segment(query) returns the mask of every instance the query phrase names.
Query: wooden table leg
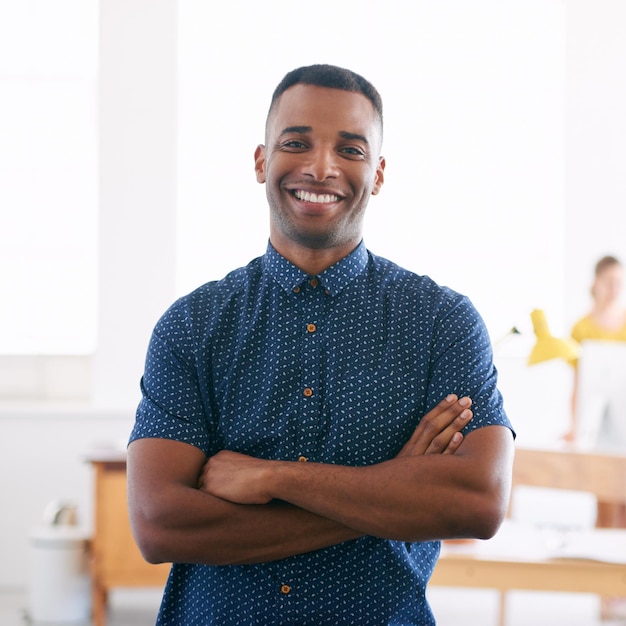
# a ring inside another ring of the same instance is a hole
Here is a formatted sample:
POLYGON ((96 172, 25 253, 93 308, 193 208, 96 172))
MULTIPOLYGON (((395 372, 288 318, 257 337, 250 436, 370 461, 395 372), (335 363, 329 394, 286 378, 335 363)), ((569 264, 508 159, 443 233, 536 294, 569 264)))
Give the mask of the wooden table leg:
POLYGON ((500 590, 499 593, 498 621, 498 626, 506 626, 506 606, 507 592, 504 590, 500 590))
POLYGON ((107 595, 107 590, 96 581, 94 581, 92 587, 92 620, 93 626, 106 626, 107 595))

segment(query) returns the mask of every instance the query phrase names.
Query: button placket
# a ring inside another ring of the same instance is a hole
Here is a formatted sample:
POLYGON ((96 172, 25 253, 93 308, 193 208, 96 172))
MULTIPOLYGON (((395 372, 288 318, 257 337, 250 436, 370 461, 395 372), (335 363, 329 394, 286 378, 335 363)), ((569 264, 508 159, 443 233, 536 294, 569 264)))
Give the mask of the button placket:
POLYGON ((324 311, 326 297, 320 288, 318 279, 312 277, 305 286, 302 315, 300 319, 302 343, 301 359, 302 369, 302 386, 300 391, 301 397, 298 434, 298 452, 301 456, 300 461, 311 451, 311 447, 316 445, 319 428, 318 422, 322 398, 320 392, 319 386, 321 364, 320 345, 322 338, 320 330, 320 325, 324 311))

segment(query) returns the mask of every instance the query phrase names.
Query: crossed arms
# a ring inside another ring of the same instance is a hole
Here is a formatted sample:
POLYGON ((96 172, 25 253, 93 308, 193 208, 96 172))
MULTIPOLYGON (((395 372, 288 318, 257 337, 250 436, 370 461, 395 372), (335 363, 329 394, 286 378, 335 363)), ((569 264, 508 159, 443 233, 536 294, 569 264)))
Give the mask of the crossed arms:
POLYGON ((505 426, 488 426, 474 430, 464 438, 460 432, 472 417, 469 399, 450 395, 423 417, 412 436, 395 458, 375 465, 360 467, 264 460, 225 450, 208 459, 199 449, 184 443, 162 439, 139 439, 130 444, 128 452, 128 493, 131 522, 137 543, 148 562, 181 562, 223 565, 264 562, 312 551, 365 535, 408 541, 418 541, 456 537, 488 538, 496 532, 507 510, 513 454, 513 437, 505 426))

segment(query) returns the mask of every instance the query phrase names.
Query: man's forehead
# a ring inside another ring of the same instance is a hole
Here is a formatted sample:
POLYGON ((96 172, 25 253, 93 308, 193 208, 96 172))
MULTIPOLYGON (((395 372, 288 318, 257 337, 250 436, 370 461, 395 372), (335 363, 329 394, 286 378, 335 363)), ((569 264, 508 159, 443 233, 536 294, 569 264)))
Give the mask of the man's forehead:
POLYGON ((366 96, 359 92, 354 92, 337 88, 325 87, 303 83, 299 83, 290 87, 281 95, 276 103, 276 109, 283 111, 291 109, 295 106, 306 107, 310 107, 338 105, 343 105, 347 108, 351 108, 358 109, 363 108, 368 110, 375 114, 374 106, 366 96))
POLYGON ((268 121, 273 124, 276 132, 281 133, 284 128, 295 127, 313 127, 312 121, 331 121, 339 125, 342 131, 358 131, 362 133, 372 124, 380 131, 380 121, 377 113, 373 105, 367 97, 360 93, 340 89, 304 84, 296 84, 287 89, 280 97, 276 103, 268 121))

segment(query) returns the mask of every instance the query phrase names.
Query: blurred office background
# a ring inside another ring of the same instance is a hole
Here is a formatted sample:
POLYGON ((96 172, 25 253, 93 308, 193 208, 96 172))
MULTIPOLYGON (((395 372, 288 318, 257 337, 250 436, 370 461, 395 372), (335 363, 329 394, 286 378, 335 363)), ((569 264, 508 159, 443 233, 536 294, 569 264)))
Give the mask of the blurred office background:
POLYGON ((370 250, 469 295, 482 313, 493 339, 507 408, 518 432, 518 445, 551 445, 567 427, 572 372, 565 363, 525 366, 534 339, 529 314, 535 307, 545 310, 553 333, 563 336, 587 307, 593 263, 608 252, 626 260, 626 5, 620 0, 464 0, 425 1, 319 0, 309 5, 277 0, 260 3, 189 0, 0 0, 0 465, 2 502, 0 588, 21 589, 28 585, 28 532, 50 500, 62 498, 76 502, 83 525, 92 524, 92 475, 84 454, 97 447, 122 447, 131 428, 146 346, 154 323, 174 298, 263 253, 268 236, 264 188, 254 181, 252 154, 263 138, 264 120, 271 92, 284 73, 299 65, 321 62, 347 66, 369 78, 381 91, 385 106, 386 183, 381 194, 369 203, 365 237, 370 250), (514 325, 522 334, 507 335, 514 325))

